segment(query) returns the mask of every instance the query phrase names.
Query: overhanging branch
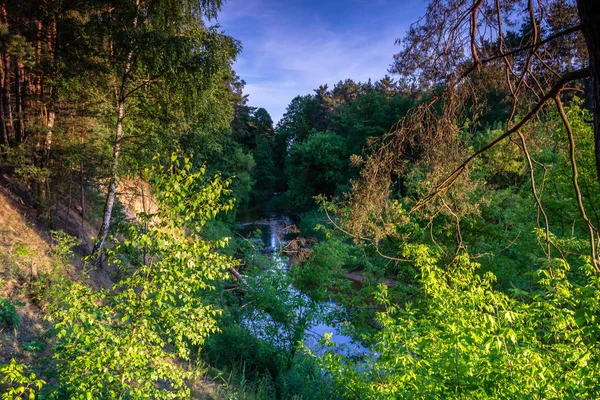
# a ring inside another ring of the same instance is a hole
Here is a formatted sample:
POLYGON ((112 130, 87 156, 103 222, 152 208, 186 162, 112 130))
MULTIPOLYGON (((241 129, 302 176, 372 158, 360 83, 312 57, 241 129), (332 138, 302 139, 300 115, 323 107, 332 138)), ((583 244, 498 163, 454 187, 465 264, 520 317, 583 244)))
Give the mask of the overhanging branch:
POLYGON ((548 101, 554 99, 567 84, 573 81, 590 77, 590 69, 587 67, 563 75, 559 81, 543 96, 529 113, 518 123, 490 143, 471 155, 464 161, 443 181, 439 184, 434 191, 421 200, 416 203, 411 212, 415 211, 443 192, 450 188, 470 163, 476 158, 501 142, 520 129, 539 113, 539 112, 548 101))

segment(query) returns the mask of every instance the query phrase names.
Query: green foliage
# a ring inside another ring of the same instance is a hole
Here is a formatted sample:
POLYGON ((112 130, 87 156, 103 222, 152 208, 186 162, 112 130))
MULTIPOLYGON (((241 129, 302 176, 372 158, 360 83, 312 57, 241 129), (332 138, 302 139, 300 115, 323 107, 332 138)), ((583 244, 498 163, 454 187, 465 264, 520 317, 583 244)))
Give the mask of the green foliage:
POLYGON ((264 203, 273 195, 278 174, 275 168, 274 155, 273 122, 267 111, 263 108, 255 108, 245 105, 246 98, 236 107, 234 118, 231 124, 232 136, 236 144, 240 145, 244 153, 253 159, 252 165, 247 171, 251 179, 252 189, 249 193, 245 193, 242 197, 245 201, 244 208, 252 212, 264 208, 264 203))
POLYGON ((214 335, 208 340, 204 349, 203 348, 204 355, 209 362, 216 367, 226 370, 233 371, 239 371, 243 370, 247 379, 255 380, 260 376, 265 376, 276 377, 279 373, 286 361, 285 355, 276 347, 254 336, 246 329, 235 323, 224 324, 222 331, 214 335))
POLYGON ((302 237, 309 237, 321 240, 324 240, 326 237, 326 230, 321 228, 324 228, 329 222, 325 213, 314 210, 304 213, 300 221, 297 225, 299 230, 302 237))
POLYGON ((14 254, 24 258, 30 257, 34 255, 28 248, 29 247, 25 244, 21 243, 16 246, 14 250, 14 254))
POLYGON ((331 117, 332 130, 345 138, 348 148, 348 155, 354 154, 363 155, 363 146, 366 146, 368 139, 380 137, 389 131, 392 127, 411 107, 415 105, 413 100, 394 91, 391 97, 380 91, 372 91, 356 98, 353 102, 342 103, 331 112, 331 117))
POLYGON ((311 291, 312 296, 321 299, 326 299, 326 289, 334 284, 334 280, 343 270, 343 266, 349 259, 349 247, 337 239, 331 239, 316 244, 309 259, 293 269, 293 273, 295 280, 299 287, 305 290, 311 291))
POLYGON ((522 291, 507 294, 493 289, 495 277, 492 273, 476 274, 478 266, 465 255, 459 256, 449 268, 439 267, 431 251, 424 247, 407 248, 420 266, 424 300, 401 307, 391 304, 383 286, 379 301, 388 309, 377 318, 384 328, 374 336, 376 358, 357 365, 330 351, 322 361, 346 398, 566 398, 597 398, 598 392, 596 372, 600 361, 600 349, 594 344, 599 331, 590 324, 600 310, 598 280, 587 265, 588 280, 584 286, 571 285, 566 279, 567 265, 560 260, 554 261, 539 273, 540 290, 530 294, 522 291))
POLYGON ((255 184, 253 190, 253 199, 264 202, 267 199, 271 197, 274 191, 276 182, 276 176, 275 165, 273 157, 272 142, 271 138, 263 137, 258 140, 256 148, 254 152, 254 158, 256 161, 256 166, 253 173, 253 177, 255 184))
MULTIPOLYGON (((429 93, 409 89, 410 80, 397 83, 387 76, 376 83, 346 80, 293 99, 276 129, 266 109, 249 107, 232 65, 242 46, 211 23, 224 3, 220 0, 194 0, 35 2, 8 2, 0 29, 0 49, 3 55, 2 144, 8 179, 18 178, 32 192, 42 216, 72 229, 71 210, 61 223, 62 208, 78 204, 83 223, 100 215, 103 204, 99 195, 111 180, 127 176, 151 181, 158 210, 126 222, 118 202, 112 218, 122 224, 107 252, 108 270, 93 272, 104 280, 88 282, 87 266, 72 269, 74 238, 61 231, 52 231, 52 268, 39 272, 29 243, 12 245, 5 270, 29 262, 33 278, 23 291, 43 310, 51 309, 49 340, 36 339, 22 345, 31 355, 54 353, 45 389, 55 398, 183 398, 191 396, 192 364, 200 354, 233 378, 231 398, 361 398, 599 398, 600 282, 590 263, 588 227, 597 237, 600 197, 596 176, 592 116, 581 101, 561 92, 574 133, 582 205, 592 223, 584 221, 573 183, 573 162, 562 122, 557 113, 544 106, 537 128, 528 123, 520 131, 530 151, 527 157, 517 135, 473 160, 451 187, 422 203, 414 203, 431 192, 462 160, 504 134, 510 100, 494 62, 460 85, 422 120, 413 120, 405 136, 384 136, 409 109, 435 93, 448 72, 434 63, 421 68, 432 41, 416 42, 395 60, 394 71, 410 74, 419 70, 429 93), (302 213, 300 247, 310 257, 287 272, 278 256, 261 254, 258 231, 249 238, 222 239, 234 235, 235 210, 263 213, 265 207, 302 213), (363 359, 330 351, 318 359, 302 351, 306 329, 315 323, 323 305, 314 299, 343 303, 348 329, 374 351, 363 359), (394 150, 382 158, 385 184, 369 186, 349 208, 328 206, 329 216, 315 211, 315 198, 353 200, 369 170, 358 170, 378 160, 373 142, 383 137, 383 146, 394 150), (118 103, 125 105, 123 138, 115 137, 118 103), (223 283, 229 268, 240 266, 243 261, 240 281, 223 283), (104 273, 117 270, 118 281, 106 288, 104 273), (328 225, 330 215, 352 240, 328 225), (447 103, 452 112, 446 115, 439 110, 447 103)), ((13 360, 0 368, 3 398, 35 398, 44 383, 13 360)), ((579 42, 567 46, 561 37, 539 47, 558 57, 549 66, 558 71, 586 64, 579 42)), ((576 7, 556 0, 540 33, 544 37, 571 27, 576 7)), ((13 302, 0 297, 0 327, 16 329, 21 321, 13 302)), ((506 32, 506 48, 522 47, 532 27, 525 24, 519 32, 506 32)), ((409 38, 433 32, 425 25, 410 31, 409 38)), ((531 76, 516 85, 519 104, 531 76)), ((531 72, 545 69, 532 57, 531 72)), ((516 70, 527 62, 514 54, 516 70)), ((495 44, 485 42, 487 50, 496 52, 495 44)))
POLYGON ((174 359, 189 360, 192 350, 202 345, 207 336, 217 331, 216 318, 221 312, 208 301, 208 292, 214 288, 214 282, 225 277, 227 269, 236 264, 233 260, 212 250, 226 245, 226 239, 207 242, 200 237, 204 224, 220 212, 232 210, 233 201, 221 202, 220 197, 227 194, 229 182, 216 177, 211 180, 204 180, 204 169, 192 173, 190 160, 185 159, 183 163, 173 155, 171 172, 158 165, 146 171, 153 185, 158 206, 157 213, 139 215, 140 223, 132 225, 124 232, 125 239, 108 252, 110 262, 127 272, 127 276, 109 291, 92 289, 77 283, 65 283, 63 305, 54 309, 53 318, 59 339, 54 357, 58 362, 60 394, 73 398, 138 398, 142 397, 163 398, 179 398, 189 393, 185 380, 190 374, 174 359), (126 262, 121 258, 122 254, 138 255, 126 262))
POLYGON ((286 112, 277 125, 278 136, 285 138, 285 146, 286 148, 295 143, 300 143, 306 139, 317 126, 317 119, 318 101, 314 96, 308 95, 306 96, 298 96, 294 98, 288 106, 286 112))
POLYGON ((345 183, 347 178, 346 173, 347 169, 346 150, 345 143, 343 138, 331 132, 313 132, 304 142, 295 144, 291 148, 286 167, 289 189, 286 194, 288 201, 291 205, 300 209, 304 209, 313 203, 312 197, 321 194, 329 196, 336 194, 339 185, 345 183))
POLYGON ((225 309, 226 314, 221 321, 222 331, 210 337, 203 349, 203 355, 210 364, 222 370, 224 375, 235 376, 231 385, 239 385, 242 392, 255 392, 256 397, 251 396, 247 398, 331 398, 331 385, 314 359, 306 355, 302 348, 302 343, 307 327, 311 326, 322 312, 322 305, 313 301, 293 286, 293 279, 282 266, 283 256, 276 253, 270 257, 258 253, 255 248, 246 248, 244 281, 240 283, 238 293, 228 291, 224 301, 229 305, 225 309))
POLYGON ((40 307, 47 308, 47 306, 60 303, 64 295, 61 283, 72 266, 72 261, 74 257, 73 248, 81 243, 79 239, 62 231, 51 231, 53 241, 53 245, 51 251, 51 257, 50 268, 46 268, 33 278, 29 286, 29 292, 30 296, 40 307))
POLYGON ((16 310, 15 305, 24 305, 20 303, 15 303, 7 299, 0 297, 0 326, 12 329, 17 329, 21 321, 20 316, 16 310))
POLYGON ((62 231, 52 231, 52 236, 55 242, 52 248, 52 252, 51 252, 54 270, 54 272, 60 272, 56 270, 64 268, 64 266, 69 264, 73 256, 73 248, 81 243, 79 239, 62 231))
POLYGON ((50 172, 47 168, 43 168, 30 164, 26 164, 20 166, 15 172, 16 175, 25 182, 29 186, 34 182, 39 182, 44 183, 48 180, 50 176, 50 172))
POLYGON ((276 382, 281 394, 281 398, 290 399, 312 399, 317 400, 321 399, 326 400, 341 398, 335 394, 331 380, 324 374, 322 369, 315 359, 303 353, 298 353, 292 361, 290 369, 283 374, 276 382))
MULTIPOLYGON (((549 115, 540 127, 533 129, 526 137, 530 155, 535 161, 533 174, 538 195, 549 224, 546 232, 544 216, 531 196, 531 175, 525 158, 515 143, 499 145, 472 164, 467 176, 457 181, 452 189, 418 211, 396 220, 390 216, 396 202, 391 202, 385 212, 366 217, 364 233, 379 225, 382 233, 374 244, 365 239, 362 243, 368 260, 381 253, 395 262, 395 281, 379 287, 362 300, 362 306, 376 301, 378 330, 374 331, 355 325, 376 356, 357 360, 330 351, 321 359, 335 383, 338 393, 347 398, 596 398, 599 394, 597 370, 600 363, 600 348, 596 345, 599 332, 593 323, 600 313, 600 283, 589 257, 589 238, 575 198, 569 149, 555 115, 549 115)), ((598 194, 588 113, 580 108, 576 101, 567 111, 575 135, 583 205, 593 214, 598 194)), ((404 180, 409 195, 400 201, 410 205, 411 197, 427 194, 438 177, 432 166, 421 164, 413 167, 404 180)), ((476 150, 502 132, 491 129, 462 139, 476 150)), ((390 277, 392 271, 377 261, 360 273, 372 272, 375 278, 390 277)), ((345 303, 360 306, 359 299, 367 288, 363 288, 345 303)), ((344 285, 337 283, 332 291, 343 291, 344 285)))
POLYGON ((52 172, 47 168, 41 167, 31 162, 30 158, 29 149, 25 146, 17 146, 19 147, 7 148, 6 151, 6 155, 7 161, 16 165, 15 174, 19 179, 22 182, 30 188, 35 182, 42 184, 46 183, 52 172))
POLYGON ((193 148, 201 148, 202 152, 197 154, 193 157, 195 168, 199 168, 203 165, 206 165, 207 173, 220 174, 227 177, 231 177, 231 183, 230 187, 231 192, 228 196, 236 199, 236 208, 249 202, 253 182, 252 173, 256 163, 251 153, 245 152, 242 146, 238 143, 230 135, 217 136, 207 135, 203 135, 195 138, 193 143, 188 143, 193 148))
POLYGON ((382 137, 415 103, 414 99, 403 96, 398 85, 388 76, 374 84, 370 82, 358 83, 351 80, 341 81, 330 91, 326 85, 315 90, 315 95, 299 96, 293 99, 277 126, 277 133, 272 145, 274 162, 276 170, 285 170, 285 177, 275 175, 277 190, 287 190, 288 209, 304 211, 314 207, 313 196, 322 195, 333 196, 347 192, 350 188, 350 179, 358 177, 359 169, 349 161, 351 156, 369 154, 368 144, 370 140, 382 137), (282 183, 284 177, 286 182, 282 183))
POLYGON ((46 382, 40 379, 38 379, 34 373, 26 373, 24 365, 16 363, 14 357, 9 363, 0 366, 0 372, 1 376, 0 381, 0 386, 3 390, 2 396, 2 400, 34 400, 37 398, 36 393, 44 386, 46 382))
MULTIPOLYGON (((323 374, 322 370, 314 358, 301 351, 292 353, 290 348, 282 347, 281 340, 277 341, 277 332, 268 333, 263 330, 257 335, 257 329, 249 330, 230 320, 225 319, 222 331, 209 338, 203 350, 204 357, 214 366, 222 370, 224 375, 233 375, 237 378, 230 384, 238 384, 240 392, 255 392, 255 396, 250 398, 270 399, 275 397, 287 399, 295 398, 308 399, 328 399, 335 398, 330 381, 323 374)), ((261 316, 253 315, 254 320, 258 320, 261 316)))

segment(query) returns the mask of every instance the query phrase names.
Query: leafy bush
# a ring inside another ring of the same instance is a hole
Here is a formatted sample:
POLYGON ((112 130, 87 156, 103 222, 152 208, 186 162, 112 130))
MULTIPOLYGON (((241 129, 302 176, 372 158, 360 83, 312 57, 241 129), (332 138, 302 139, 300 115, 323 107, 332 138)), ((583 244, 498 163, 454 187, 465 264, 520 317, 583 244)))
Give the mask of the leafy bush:
MULTIPOLYGON (((13 329, 17 329, 21 321, 21 319, 15 308, 15 303, 14 303, 7 299, 0 297, 0 326, 2 326, 13 329)), ((22 303, 16 303, 16 305, 22 305, 22 303)))
POLYGON ((223 327, 222 331, 214 335, 208 340, 203 350, 204 355, 210 364, 222 369, 240 372, 244 370, 245 377, 254 380, 261 376, 268 375, 276 378, 285 364, 285 356, 279 349, 272 345, 253 336, 248 329, 242 327, 234 323, 230 323, 223 327))
POLYGON ((204 357, 213 365, 223 370, 224 374, 233 374, 235 378, 232 383, 240 387, 239 391, 255 394, 246 398, 271 399, 271 398, 315 400, 336 398, 332 392, 333 388, 330 381, 324 374, 316 360, 301 352, 296 353, 290 361, 288 352, 254 336, 247 330, 236 324, 228 324, 221 332, 211 337, 204 348, 204 357))
POLYGON ((25 373, 25 366, 21 364, 17 364, 14 358, 9 363, 0 366, 0 389, 3 389, 2 400, 19 400, 23 399, 36 400, 36 392, 42 388, 46 382, 37 378, 35 374, 32 373, 28 374, 25 373))
POLYGON ((313 211, 309 211, 303 215, 302 220, 298 223, 298 227, 300 231, 300 235, 304 237, 313 237, 321 241, 327 238, 324 229, 320 229, 321 226, 325 226, 328 222, 328 220, 324 212, 313 211))
POLYGON ((494 289, 495 276, 491 273, 477 274, 479 266, 465 254, 459 255, 449 267, 441 267, 434 253, 425 246, 414 246, 406 251, 414 257, 421 270, 422 300, 399 307, 391 303, 382 285, 379 301, 388 310, 379 314, 379 321, 383 328, 375 336, 373 350, 378 357, 357 362, 330 351, 322 361, 345 398, 377 399, 384 398, 530 398, 549 399, 570 398, 593 399, 600 395, 599 379, 600 351, 597 340, 600 334, 596 321, 600 312, 600 282, 589 264, 585 269, 588 278, 585 285, 573 285, 565 278, 569 266, 562 260, 551 260, 538 274, 540 290, 530 293, 516 289, 511 295, 494 289))
POLYGON ((53 265, 55 272, 63 268, 70 263, 71 258, 73 257, 73 247, 79 245, 81 241, 77 238, 62 231, 51 231, 54 243, 52 250, 53 265))
POLYGON ((232 210, 233 201, 222 203, 220 197, 228 194, 228 181, 223 181, 217 177, 208 181, 204 180, 204 169, 193 173, 188 159, 181 163, 173 156, 173 171, 166 171, 159 165, 146 172, 151 178, 158 207, 157 213, 152 215, 139 215, 140 223, 129 226, 124 239, 107 252, 109 262, 130 273, 109 291, 92 289, 79 283, 63 282, 64 297, 61 304, 56 305, 52 316, 58 339, 55 356, 59 373, 59 397, 80 398, 141 398, 170 399, 190 396, 186 381, 191 373, 174 359, 189 360, 194 349, 202 345, 207 337, 218 330, 215 318, 222 312, 212 305, 208 298, 216 280, 223 279, 228 268, 237 264, 233 260, 214 251, 218 247, 223 247, 228 240, 204 241, 201 236, 204 223, 222 211, 232 210), (130 249, 138 249, 138 257, 125 261, 119 256, 123 253, 134 254, 130 249))
POLYGON ((314 245, 311 257, 299 266, 293 269, 293 273, 297 285, 304 290, 309 290, 314 297, 323 299, 326 295, 323 291, 332 284, 335 277, 341 272, 344 265, 349 259, 349 249, 347 245, 336 239, 331 239, 314 245))

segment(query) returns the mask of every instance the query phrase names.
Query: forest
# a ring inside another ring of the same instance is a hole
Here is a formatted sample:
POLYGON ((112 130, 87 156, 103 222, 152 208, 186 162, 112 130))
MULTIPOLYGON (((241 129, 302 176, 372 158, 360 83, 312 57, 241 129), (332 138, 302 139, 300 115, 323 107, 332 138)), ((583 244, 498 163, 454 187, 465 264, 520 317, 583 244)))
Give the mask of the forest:
POLYGON ((245 46, 217 23, 226 0, 0 0, 0 395, 5 399, 600 399, 600 4, 594 0, 427 0, 422 17, 397 34, 396 49, 380 79, 357 80, 350 76, 333 85, 323 82, 291 99, 282 118, 275 122, 266 108, 251 105, 244 79, 234 69, 245 46))

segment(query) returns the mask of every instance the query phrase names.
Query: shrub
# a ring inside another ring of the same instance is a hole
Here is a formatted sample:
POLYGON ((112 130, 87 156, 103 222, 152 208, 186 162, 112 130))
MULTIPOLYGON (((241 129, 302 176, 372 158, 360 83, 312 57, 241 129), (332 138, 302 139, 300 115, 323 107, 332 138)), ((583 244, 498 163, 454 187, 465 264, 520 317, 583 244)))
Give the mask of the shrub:
POLYGON ((37 378, 34 373, 26 374, 24 365, 16 363, 15 359, 11 359, 9 364, 0 365, 0 389, 2 389, 2 400, 18 400, 23 399, 36 400, 36 391, 39 391, 46 382, 37 378))
POLYGON ((20 317, 16 310, 15 305, 23 305, 20 303, 14 303, 7 299, 0 297, 0 326, 6 327, 8 328, 17 329, 20 323, 20 317))

